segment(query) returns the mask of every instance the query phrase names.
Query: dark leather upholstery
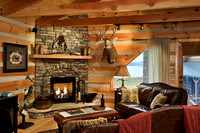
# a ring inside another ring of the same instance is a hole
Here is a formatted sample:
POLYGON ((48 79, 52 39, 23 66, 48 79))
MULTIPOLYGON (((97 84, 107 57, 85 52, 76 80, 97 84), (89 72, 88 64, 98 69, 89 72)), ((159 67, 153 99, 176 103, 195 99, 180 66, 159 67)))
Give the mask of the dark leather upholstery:
POLYGON ((116 109, 119 113, 120 115, 125 117, 126 118, 136 114, 139 113, 151 110, 150 107, 150 105, 154 97, 161 92, 166 96, 167 96, 167 100, 165 104, 163 105, 156 105, 156 107, 159 107, 173 105, 186 105, 187 103, 187 92, 185 89, 181 88, 173 87, 167 84, 163 83, 142 83, 136 87, 140 88, 139 89, 139 100, 140 104, 126 103, 119 102, 121 101, 121 92, 119 91, 118 90, 116 94, 115 92, 115 97, 116 109))
MULTIPOLYGON (((151 111, 151 132, 154 133, 184 133, 184 122, 183 118, 184 116, 182 107, 179 105, 172 105, 174 106, 169 106, 152 110, 151 111)), ((104 124, 82 128, 79 132, 80 133, 118 133, 119 131, 119 127, 117 123, 107 123, 109 124, 104 124)))

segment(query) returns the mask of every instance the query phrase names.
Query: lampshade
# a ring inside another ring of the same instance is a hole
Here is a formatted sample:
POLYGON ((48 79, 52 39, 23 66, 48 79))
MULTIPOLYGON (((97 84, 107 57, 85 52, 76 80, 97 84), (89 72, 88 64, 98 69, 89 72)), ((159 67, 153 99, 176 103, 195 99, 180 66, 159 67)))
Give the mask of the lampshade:
POLYGON ((127 69, 127 66, 125 65, 121 65, 120 64, 119 69, 115 76, 125 76, 130 77, 130 75, 127 69))

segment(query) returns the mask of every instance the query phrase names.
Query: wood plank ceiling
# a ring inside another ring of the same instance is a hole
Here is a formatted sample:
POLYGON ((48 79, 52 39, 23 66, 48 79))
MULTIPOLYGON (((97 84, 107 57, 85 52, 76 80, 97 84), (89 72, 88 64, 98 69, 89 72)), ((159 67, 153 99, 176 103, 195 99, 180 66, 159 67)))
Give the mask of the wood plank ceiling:
POLYGON ((46 27, 53 26, 65 26, 90 25, 113 24, 124 24, 147 23, 171 22, 188 21, 196 21, 200 20, 200 9, 199 11, 200 4, 199 0, 163 0, 101 0, 33 0, 29 1, 25 0, 0 0, 1 15, 6 17, 15 18, 32 17, 37 18, 37 25, 46 27), (89 18, 81 19, 58 20, 64 16, 72 16, 74 15, 87 15, 89 18))

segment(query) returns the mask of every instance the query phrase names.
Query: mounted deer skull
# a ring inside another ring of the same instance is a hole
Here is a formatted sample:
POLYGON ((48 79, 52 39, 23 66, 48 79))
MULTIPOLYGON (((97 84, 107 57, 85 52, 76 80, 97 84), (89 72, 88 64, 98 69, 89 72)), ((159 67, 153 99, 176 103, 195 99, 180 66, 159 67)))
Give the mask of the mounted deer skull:
POLYGON ((101 40, 104 41, 105 46, 103 52, 103 58, 107 60, 109 63, 113 63, 116 62, 118 55, 116 48, 115 48, 113 43, 117 41, 118 37, 113 38, 114 35, 116 31, 116 27, 113 28, 112 26, 112 29, 113 33, 111 37, 109 38, 105 37, 104 35, 107 30, 104 31, 104 34, 102 34, 101 40))

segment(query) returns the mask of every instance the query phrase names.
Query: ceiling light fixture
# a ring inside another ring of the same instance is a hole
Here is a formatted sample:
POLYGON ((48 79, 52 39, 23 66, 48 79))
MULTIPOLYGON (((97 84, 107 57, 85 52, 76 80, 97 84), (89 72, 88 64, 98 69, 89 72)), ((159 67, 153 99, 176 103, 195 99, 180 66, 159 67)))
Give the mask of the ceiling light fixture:
POLYGON ((173 28, 174 30, 178 29, 178 23, 177 22, 173 22, 173 28))
POLYGON ((144 30, 144 25, 143 24, 139 24, 140 28, 140 30, 144 30))
POLYGON ((118 31, 119 29, 120 31, 120 24, 115 24, 115 25, 118 31))

